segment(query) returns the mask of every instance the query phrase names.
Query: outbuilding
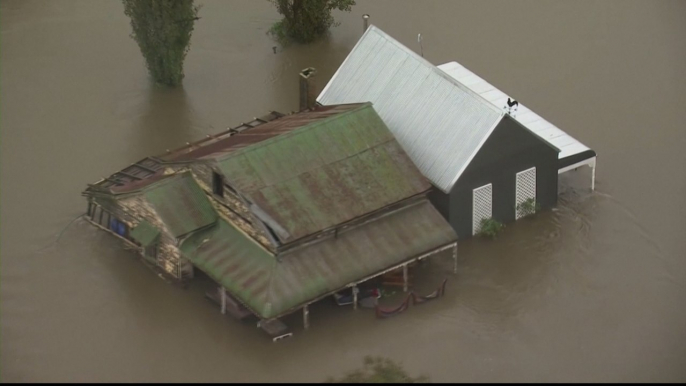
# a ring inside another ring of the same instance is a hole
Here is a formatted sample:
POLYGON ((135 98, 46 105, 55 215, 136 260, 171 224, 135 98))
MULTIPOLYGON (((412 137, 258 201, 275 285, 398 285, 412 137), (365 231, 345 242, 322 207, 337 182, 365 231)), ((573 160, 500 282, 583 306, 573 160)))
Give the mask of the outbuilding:
POLYGON ((323 105, 369 101, 421 172, 430 180, 435 188, 429 198, 450 223, 461 239, 479 233, 483 221, 492 218, 501 222, 513 221, 531 212, 528 208, 551 208, 557 204, 558 173, 586 164, 596 166, 594 152, 455 62, 448 63, 440 67, 435 66, 375 26, 370 26, 317 98, 317 102, 323 105))

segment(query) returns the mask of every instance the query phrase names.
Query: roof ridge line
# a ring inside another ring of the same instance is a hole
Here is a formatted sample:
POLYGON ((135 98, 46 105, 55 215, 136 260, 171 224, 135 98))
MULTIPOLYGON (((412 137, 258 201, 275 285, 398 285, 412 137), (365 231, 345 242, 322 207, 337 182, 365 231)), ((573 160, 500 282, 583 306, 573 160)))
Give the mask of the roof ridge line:
MULTIPOLYGON (((421 62, 429 65, 433 71, 478 101, 484 104, 496 112, 500 112, 502 110, 484 98, 479 94, 468 88, 468 87, 447 74, 437 66, 428 61, 427 59, 421 56, 411 49, 404 45, 387 33, 376 26, 372 25, 369 29, 373 29, 380 35, 391 43, 397 46, 402 50, 410 54, 421 62)), ((356 46, 350 51, 349 56, 355 50, 356 46)), ((363 40, 361 36, 360 41, 363 40)))
MULTIPOLYGON (((178 177, 178 175, 183 174, 190 171, 189 169, 181 171, 168 174, 161 175, 159 179, 139 188, 127 191, 119 192, 109 190, 107 191, 98 191, 94 190, 90 191, 87 190, 83 192, 88 196, 93 196, 97 195, 115 198, 116 197, 123 197, 140 195, 144 193, 147 189, 159 187, 162 184, 171 181, 173 177, 178 177)), ((151 176, 147 178, 154 178, 151 176)), ((146 181, 145 179, 140 181, 146 181)))
POLYGON ((156 189, 162 186, 167 183, 170 183, 175 178, 185 178, 190 175, 192 179, 193 177, 190 169, 183 169, 178 171, 164 175, 164 178, 153 182, 137 190, 138 191, 143 192, 149 190, 156 189))
POLYGON ((352 113, 372 106, 372 102, 364 102, 362 103, 350 103, 331 105, 332 106, 336 106, 360 104, 360 106, 350 110, 339 113, 318 121, 310 123, 304 126, 299 127, 289 132, 275 136, 259 142, 250 145, 243 148, 232 151, 224 156, 220 156, 216 158, 216 161, 220 163, 233 157, 240 155, 242 155, 260 148, 294 136, 299 135, 306 131, 308 131, 326 122, 333 121, 352 113))
POLYGON ((509 97, 509 95, 494 85, 487 81, 485 79, 457 61, 453 60, 454 61, 447 62, 436 66, 436 67, 454 80, 470 90, 480 96, 487 103, 493 106, 499 110, 503 111, 494 103, 488 100, 472 89, 468 86, 464 85, 456 79, 448 74, 443 70, 438 67, 444 65, 454 63, 468 71, 490 85, 494 87, 494 89, 502 92, 509 97))

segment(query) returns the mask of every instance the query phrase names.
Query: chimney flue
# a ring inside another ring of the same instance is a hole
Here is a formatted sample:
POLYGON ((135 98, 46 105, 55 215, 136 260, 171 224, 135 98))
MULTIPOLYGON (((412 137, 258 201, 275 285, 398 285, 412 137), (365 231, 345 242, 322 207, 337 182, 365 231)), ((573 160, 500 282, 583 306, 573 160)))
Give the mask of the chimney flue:
POLYGON ((363 18, 363 34, 368 28, 368 23, 370 15, 369 14, 365 14, 361 17, 363 18))
POLYGON ((301 111, 309 108, 313 108, 316 102, 316 97, 317 97, 315 81, 316 69, 312 67, 308 67, 300 72, 300 109, 301 111))

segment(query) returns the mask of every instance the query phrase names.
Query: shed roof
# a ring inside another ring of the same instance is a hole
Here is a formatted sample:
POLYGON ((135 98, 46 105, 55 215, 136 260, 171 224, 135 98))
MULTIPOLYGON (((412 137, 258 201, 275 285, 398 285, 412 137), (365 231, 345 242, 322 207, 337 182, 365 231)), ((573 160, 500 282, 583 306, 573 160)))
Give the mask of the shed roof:
POLYGON ((146 187, 142 194, 151 205, 175 238, 216 222, 218 216, 202 189, 195 181, 190 172, 183 172, 162 180, 146 187))
MULTIPOLYGON (((591 149, 520 103, 519 104, 516 114, 513 118, 525 127, 556 148, 560 149, 558 156, 560 160, 586 152, 589 159, 596 155, 591 149)), ((484 100, 496 107, 501 108, 505 106, 509 96, 474 73, 459 63, 453 61, 438 66, 438 68, 474 92, 479 94, 484 100)))
POLYGON ((417 167, 441 190, 448 192, 503 116, 502 110, 486 102, 478 95, 391 37, 375 26, 370 26, 317 98, 318 102, 325 105, 332 104, 371 101, 378 113, 417 167))
POLYGON ((456 235, 450 226, 425 198, 418 202, 382 216, 376 220, 359 225, 300 248, 296 248, 276 258, 243 234, 232 225, 220 219, 216 227, 192 234, 181 246, 182 253, 202 270, 226 288, 254 312, 264 318, 278 317, 322 296, 344 287, 349 284, 395 266, 427 252, 456 241, 456 235))
MULTIPOLYGON (((317 121, 305 121, 289 127, 289 131, 246 147, 234 148, 232 152, 217 159, 218 165, 229 184, 256 206, 256 214, 275 231, 281 242, 289 242, 366 214, 428 190, 431 186, 400 147, 369 102, 317 121)), ((263 125, 264 128, 285 119, 263 125)))

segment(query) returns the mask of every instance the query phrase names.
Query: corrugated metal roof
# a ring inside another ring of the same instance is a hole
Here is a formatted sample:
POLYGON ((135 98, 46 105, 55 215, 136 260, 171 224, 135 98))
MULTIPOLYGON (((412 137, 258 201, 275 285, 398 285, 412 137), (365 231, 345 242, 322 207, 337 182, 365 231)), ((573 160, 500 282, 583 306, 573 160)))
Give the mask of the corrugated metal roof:
POLYGON ((413 204, 369 222, 349 229, 314 243, 288 252, 275 258, 228 223, 220 220, 217 227, 191 235, 181 246, 182 251, 191 261, 263 318, 277 317, 326 294, 437 248, 456 241, 457 237, 451 227, 426 199, 413 204))
POLYGON ((277 260, 273 255, 240 231, 232 224, 220 219, 216 225, 209 229, 192 234, 181 244, 181 252, 196 266, 230 291, 232 295, 238 298, 255 312, 262 313, 266 304, 268 288, 273 276, 277 260))
POLYGON ((316 100, 323 105, 371 101, 383 120, 401 145, 420 170, 441 190, 448 192, 500 120, 503 114, 501 110, 483 101, 479 96, 376 27, 370 26, 316 100))
MULTIPOLYGON (((587 146, 583 144, 538 115, 526 107, 520 102, 516 113, 514 119, 546 141, 561 150, 558 156, 561 159, 568 157, 590 150, 587 146)), ((509 96, 463 66, 454 61, 437 66, 437 67, 456 80, 480 95, 495 107, 500 108, 504 108, 509 96)))
POLYGON ((115 194, 129 192, 143 187, 161 178, 162 170, 163 166, 157 161, 149 157, 130 165, 123 169, 89 186, 83 193, 87 195, 93 193, 104 193, 115 194))
POLYGON ((160 231, 146 220, 142 220, 136 227, 132 229, 130 235, 134 240, 138 241, 141 245, 145 247, 150 245, 160 236, 160 231))
POLYGON ((228 129, 221 132, 206 136, 206 138, 187 144, 180 148, 168 151, 164 154, 154 157, 164 161, 183 161, 195 159, 201 156, 197 154, 207 155, 211 153, 211 146, 216 146, 215 144, 222 141, 227 138, 238 133, 260 126, 270 121, 284 116, 284 114, 273 111, 261 117, 255 117, 253 120, 228 129))
POLYGON ((130 193, 141 190, 150 185, 169 177, 169 174, 165 174, 163 169, 161 169, 150 175, 144 179, 128 182, 123 185, 112 186, 109 190, 113 194, 123 194, 130 193))
POLYGON ((152 206, 174 237, 178 237, 215 222, 218 216, 202 189, 195 181, 190 172, 183 172, 149 186, 145 188, 143 195, 152 206))
POLYGON ((397 143, 388 129, 368 102, 345 112, 337 114, 251 146, 238 149, 218 160, 218 164, 229 184, 262 210, 287 232, 276 232, 282 242, 289 242, 377 210, 406 198, 428 190, 430 185, 397 143))
POLYGON ((206 156, 213 157, 220 157, 232 152, 258 143, 263 141, 292 131, 299 128, 344 112, 356 109, 363 105, 362 103, 357 103, 353 104, 346 104, 331 106, 319 106, 310 111, 306 111, 284 116, 262 125, 233 135, 223 140, 187 154, 186 158, 198 158, 206 156))

